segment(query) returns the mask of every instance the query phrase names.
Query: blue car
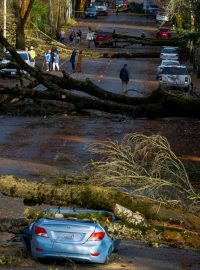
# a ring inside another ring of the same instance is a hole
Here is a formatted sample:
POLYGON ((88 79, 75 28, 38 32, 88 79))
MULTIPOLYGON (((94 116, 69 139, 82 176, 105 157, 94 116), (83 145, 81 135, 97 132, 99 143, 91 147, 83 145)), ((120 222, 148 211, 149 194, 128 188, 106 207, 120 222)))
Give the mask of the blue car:
POLYGON ((97 10, 95 6, 90 6, 86 8, 84 14, 85 12, 85 18, 96 18, 97 20, 97 10))
MULTIPOLYGON (((59 210, 58 218, 41 218, 33 223, 22 232, 21 237, 28 250, 30 250, 33 257, 37 259, 53 258, 58 259, 63 259, 67 258, 80 261, 84 261, 94 263, 106 263, 108 260, 110 255, 118 245, 119 241, 109 236, 103 227, 97 222, 90 220, 80 220, 73 217, 63 218, 59 217, 60 214, 68 212, 59 210)), ((79 210, 78 213, 84 213, 90 211, 95 212, 92 210, 79 210)), ((54 209, 49 212, 55 213, 54 209)))

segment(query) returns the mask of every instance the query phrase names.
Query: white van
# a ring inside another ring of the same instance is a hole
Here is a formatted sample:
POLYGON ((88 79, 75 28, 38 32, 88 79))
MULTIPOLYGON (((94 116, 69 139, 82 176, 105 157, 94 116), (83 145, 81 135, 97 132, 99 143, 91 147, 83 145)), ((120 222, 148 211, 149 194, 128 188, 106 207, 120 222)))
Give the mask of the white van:
MULTIPOLYGON (((35 66, 35 60, 31 58, 31 57, 28 51, 18 50, 16 51, 20 56, 26 63, 34 68, 35 66)), ((0 76, 5 76, 3 77, 12 76, 17 76, 17 69, 13 68, 2 68, 4 69, 0 69, 0 76)), ((5 56, 0 63, 1 64, 6 64, 10 62, 12 58, 9 52, 7 52, 6 51, 5 56)), ((20 72, 23 74, 27 74, 27 72, 22 70, 20 72)))

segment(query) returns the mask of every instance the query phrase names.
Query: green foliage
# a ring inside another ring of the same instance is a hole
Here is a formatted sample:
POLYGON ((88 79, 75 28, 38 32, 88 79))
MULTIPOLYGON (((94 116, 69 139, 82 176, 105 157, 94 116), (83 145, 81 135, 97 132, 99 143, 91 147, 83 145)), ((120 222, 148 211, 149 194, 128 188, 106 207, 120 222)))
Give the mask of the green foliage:
POLYGON ((31 10, 30 17, 30 21, 34 23, 35 26, 41 30, 45 31, 46 26, 48 23, 48 4, 41 0, 36 0, 38 1, 35 1, 33 6, 31 10))

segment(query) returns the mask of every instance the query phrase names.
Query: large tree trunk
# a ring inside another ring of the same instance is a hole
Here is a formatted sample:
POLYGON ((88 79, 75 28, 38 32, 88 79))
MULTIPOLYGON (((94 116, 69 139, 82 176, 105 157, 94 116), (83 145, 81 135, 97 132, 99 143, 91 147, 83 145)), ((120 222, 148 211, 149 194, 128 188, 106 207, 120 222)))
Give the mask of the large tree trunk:
MULTIPOLYGON (((184 242, 188 246, 198 249, 200 248, 200 236, 198 232, 200 228, 200 217, 181 209, 177 209, 166 207, 152 200, 139 196, 132 196, 128 194, 109 187, 105 187, 89 185, 61 185, 57 186, 54 184, 29 181, 11 176, 0 176, 0 192, 6 196, 23 198, 25 204, 35 205, 34 203, 42 204, 43 203, 53 205, 69 207, 69 205, 84 208, 111 210, 116 216, 121 217, 123 223, 115 224, 107 224, 108 231, 118 236, 133 238, 136 231, 142 231, 136 238, 148 239, 152 239, 152 230, 145 230, 152 227, 155 232, 155 238, 160 241, 170 241, 179 243, 180 236, 182 246, 184 242), (192 241, 195 237, 196 242, 192 241), (157 233, 160 236, 156 238, 157 233), (146 233, 142 232, 143 228, 146 233), (181 224, 179 219, 181 219, 181 224)), ((16 220, 0 219, 0 231, 5 232, 18 233, 32 221, 25 219, 16 220)))
POLYGON ((15 11, 15 15, 17 23, 16 26, 16 48, 24 50, 25 48, 25 28, 28 18, 29 15, 34 2, 34 0, 29 0, 29 4, 27 0, 23 0, 21 1, 17 1, 14 3, 15 11))

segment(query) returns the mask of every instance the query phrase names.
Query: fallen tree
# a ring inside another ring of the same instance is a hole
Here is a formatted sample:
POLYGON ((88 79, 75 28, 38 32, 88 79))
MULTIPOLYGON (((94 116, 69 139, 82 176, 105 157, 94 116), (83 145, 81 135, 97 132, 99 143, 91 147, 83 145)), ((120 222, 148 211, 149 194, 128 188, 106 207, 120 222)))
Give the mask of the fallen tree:
POLYGON ((147 97, 128 97, 124 95, 115 94, 111 91, 107 91, 97 86, 88 79, 84 82, 73 79, 70 76, 63 72, 64 76, 60 78, 56 76, 42 72, 39 68, 32 68, 23 61, 12 46, 8 42, 0 33, 0 42, 10 53, 22 70, 25 70, 41 84, 47 87, 47 90, 43 92, 28 88, 22 87, 18 87, 11 89, 6 88, 1 90, 1 95, 6 95, 22 98, 43 99, 48 99, 71 103, 74 105, 77 111, 86 110, 91 109, 120 114, 126 114, 135 117, 145 117, 149 118, 162 117, 171 117, 176 116, 200 118, 200 100, 182 95, 177 96, 161 90, 156 91, 147 97), (73 89, 90 94, 90 97, 76 94, 67 90, 75 90, 73 89))
MULTIPOLYGON (((199 231, 200 227, 200 217, 187 211, 184 209, 165 206, 147 198, 139 196, 131 196, 127 193, 122 192, 112 188, 90 185, 57 185, 44 182, 40 183, 11 176, 0 176, 0 192, 7 196, 24 198, 24 202, 32 204, 39 203, 46 203, 50 205, 68 206, 72 206, 96 209, 105 209, 110 210, 117 214, 123 221, 117 224, 113 223, 106 223, 107 230, 113 235, 124 238, 141 239, 151 242, 155 242, 157 247, 164 243, 173 246, 191 248, 196 250, 200 250, 200 236, 199 231)), ((35 219, 30 218, 12 219, 0 218, 0 231, 17 234, 35 219)), ((37 219, 37 212, 35 218, 37 219)))

